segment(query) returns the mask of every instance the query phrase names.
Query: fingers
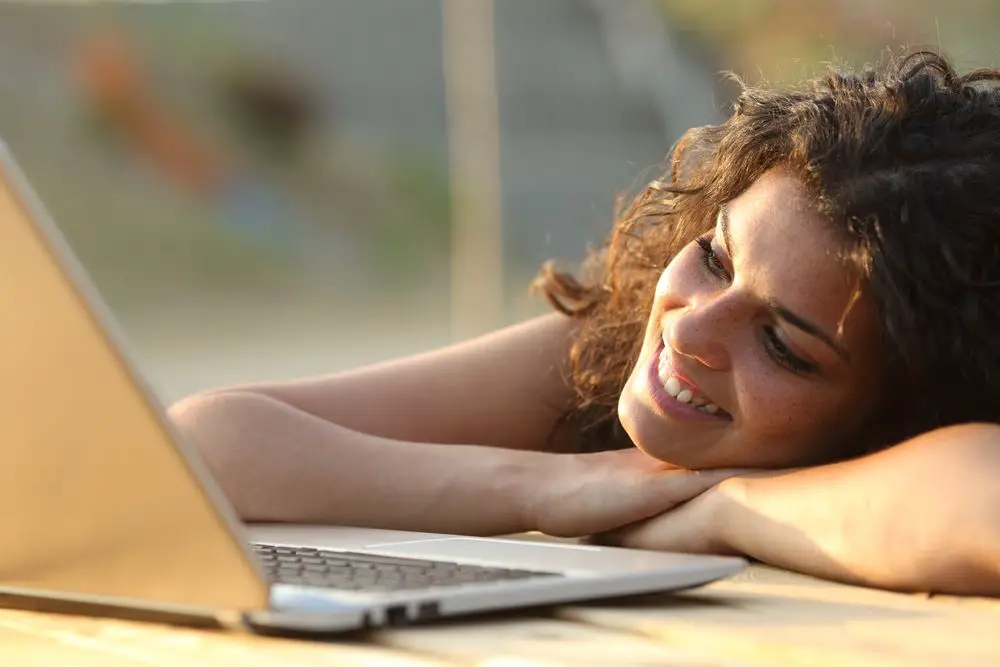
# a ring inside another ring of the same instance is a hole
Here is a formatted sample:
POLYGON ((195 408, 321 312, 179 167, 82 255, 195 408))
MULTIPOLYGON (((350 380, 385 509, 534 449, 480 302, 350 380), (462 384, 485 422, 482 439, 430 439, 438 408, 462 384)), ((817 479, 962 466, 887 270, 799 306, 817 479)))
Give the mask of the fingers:
POLYGON ((633 548, 663 551, 687 551, 680 546, 681 541, 678 528, 667 514, 662 516, 646 520, 607 532, 597 536, 597 543, 604 546, 615 546, 625 548, 633 548))
POLYGON ((590 536, 589 543, 602 546, 611 546, 627 548, 640 548, 658 550, 670 550, 675 542, 674 535, 674 511, 669 511, 653 517, 644 519, 590 536))
POLYGON ((688 471, 674 470, 668 471, 656 477, 656 483, 675 505, 697 496, 729 478, 750 472, 750 469, 710 469, 712 470, 688 471))
POLYGON ((728 551, 719 548, 711 527, 689 504, 648 519, 633 523, 596 536, 595 542, 602 545, 684 553, 723 553, 728 551))

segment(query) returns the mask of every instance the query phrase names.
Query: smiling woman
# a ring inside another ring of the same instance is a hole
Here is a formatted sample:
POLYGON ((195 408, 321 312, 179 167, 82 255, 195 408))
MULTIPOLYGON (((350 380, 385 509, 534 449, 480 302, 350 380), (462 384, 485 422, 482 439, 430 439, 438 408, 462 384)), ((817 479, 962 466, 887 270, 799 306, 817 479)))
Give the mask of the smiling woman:
POLYGON ((745 89, 725 124, 691 130, 675 149, 668 174, 648 185, 626 208, 581 278, 545 266, 536 285, 560 312, 439 350, 345 373, 210 391, 175 404, 170 415, 198 447, 238 510, 248 519, 337 523, 474 534, 540 530, 557 535, 603 535, 626 545, 665 549, 741 553, 797 570, 881 587, 1000 594, 1000 430, 1000 396, 1000 164, 1000 69, 960 74, 935 53, 921 52, 858 75, 836 73, 799 91, 745 89))
POLYGON ((1000 173, 1000 70, 980 69, 961 77, 942 56, 918 51, 901 60, 855 75, 840 72, 797 90, 744 89, 733 114, 723 125, 692 129, 674 152, 671 171, 647 186, 622 215, 597 262, 597 276, 586 283, 548 268, 541 283, 551 301, 582 322, 572 349, 575 417, 592 430, 594 447, 637 444, 644 448, 678 447, 663 441, 694 436, 676 423, 654 424, 656 392, 648 372, 657 339, 663 341, 666 380, 695 383, 733 418, 724 429, 718 421, 713 446, 689 458, 679 464, 788 466, 842 458, 874 450, 939 426, 996 419, 1000 402, 1000 349, 993 338, 1000 325, 1000 173), (618 416, 629 431, 617 430, 618 416))
POLYGON ((778 467, 830 461, 843 455, 845 440, 878 410, 881 372, 871 296, 854 297, 861 276, 842 255, 847 245, 814 208, 799 180, 786 171, 771 171, 721 210, 715 230, 683 249, 660 275, 639 359, 619 399, 618 414, 632 442, 650 455, 687 468, 729 466, 778 467))

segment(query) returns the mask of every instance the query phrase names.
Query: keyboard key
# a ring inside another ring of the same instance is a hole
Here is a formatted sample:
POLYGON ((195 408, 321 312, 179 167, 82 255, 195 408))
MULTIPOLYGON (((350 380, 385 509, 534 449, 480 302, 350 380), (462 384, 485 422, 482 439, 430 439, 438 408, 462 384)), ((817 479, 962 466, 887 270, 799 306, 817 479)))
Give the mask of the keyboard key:
POLYGON ((389 591, 420 589, 432 587, 466 585, 541 577, 561 576, 556 573, 488 567, 453 563, 306 548, 279 547, 263 544, 251 544, 252 548, 272 582, 323 587, 340 590, 389 591))

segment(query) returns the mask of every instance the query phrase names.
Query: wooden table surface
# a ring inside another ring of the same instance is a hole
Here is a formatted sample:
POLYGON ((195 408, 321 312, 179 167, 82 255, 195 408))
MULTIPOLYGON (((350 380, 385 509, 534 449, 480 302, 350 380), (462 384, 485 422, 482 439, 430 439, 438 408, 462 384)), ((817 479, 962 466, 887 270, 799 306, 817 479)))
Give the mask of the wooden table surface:
POLYGON ((295 665, 437 667, 474 665, 481 667, 682 665, 689 667, 752 665, 850 666, 889 665, 895 666, 1000 665, 1000 600, 903 595, 838 585, 755 565, 737 577, 682 594, 648 596, 621 601, 572 605, 515 615, 506 615, 372 632, 345 640, 324 642, 261 637, 124 621, 0 609, 0 665, 15 667, 249 666, 288 667, 295 665))

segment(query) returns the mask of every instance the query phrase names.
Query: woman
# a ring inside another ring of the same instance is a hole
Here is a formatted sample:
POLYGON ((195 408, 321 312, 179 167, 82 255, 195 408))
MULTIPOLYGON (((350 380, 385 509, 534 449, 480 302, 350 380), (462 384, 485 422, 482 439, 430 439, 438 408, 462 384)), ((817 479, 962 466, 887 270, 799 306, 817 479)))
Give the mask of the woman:
POLYGON ((886 588, 1000 594, 1000 426, 993 426, 1000 404, 1000 289, 1000 69, 959 75, 937 54, 923 52, 859 76, 836 74, 800 92, 745 89, 727 123, 690 132, 675 150, 669 174, 649 185, 626 209, 584 280, 545 268, 538 285, 560 312, 460 345, 346 374, 209 392, 174 405, 172 416, 198 446, 239 511, 250 520, 325 521, 445 532, 500 533, 534 529, 560 535, 603 534, 604 541, 648 548, 739 553, 799 571, 886 588))

